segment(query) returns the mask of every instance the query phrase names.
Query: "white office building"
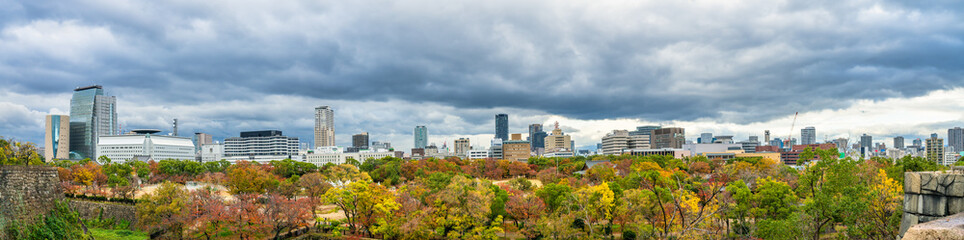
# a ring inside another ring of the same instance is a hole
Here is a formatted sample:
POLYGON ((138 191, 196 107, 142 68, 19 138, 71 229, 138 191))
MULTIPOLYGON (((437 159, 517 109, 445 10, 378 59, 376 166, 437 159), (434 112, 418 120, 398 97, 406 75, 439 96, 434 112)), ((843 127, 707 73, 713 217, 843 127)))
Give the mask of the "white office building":
POLYGON ((321 166, 329 163, 338 165, 347 163, 348 159, 353 159, 359 162, 363 162, 368 159, 377 159, 394 156, 394 152, 383 150, 373 151, 375 150, 362 150, 358 152, 345 152, 343 147, 331 146, 327 147, 322 147, 316 148, 313 152, 306 154, 306 161, 321 166))
POLYGON ((466 154, 469 159, 485 159, 490 158, 490 151, 487 149, 471 149, 473 150, 468 150, 467 149, 466 154))
POLYGON ((97 159, 101 156, 105 156, 109 158, 114 162, 123 162, 133 160, 143 161, 172 159, 183 160, 195 160, 194 147, 192 139, 187 137, 182 137, 155 135, 160 130, 133 130, 132 134, 122 135, 99 136, 97 146, 97 159))
POLYGON ((298 157, 300 144, 298 137, 291 137, 283 136, 281 131, 275 130, 258 131, 241 132, 240 137, 235 137, 224 139, 224 158, 230 161, 234 162, 242 160, 246 161, 263 162, 267 162, 275 160, 294 159, 298 157))

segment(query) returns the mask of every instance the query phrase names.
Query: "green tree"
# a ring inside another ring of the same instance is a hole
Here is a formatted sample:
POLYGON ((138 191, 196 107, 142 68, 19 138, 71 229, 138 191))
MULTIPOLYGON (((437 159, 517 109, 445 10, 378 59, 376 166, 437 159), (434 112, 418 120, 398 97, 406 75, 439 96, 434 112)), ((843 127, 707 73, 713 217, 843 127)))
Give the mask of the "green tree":
POLYGON ((791 213, 795 211, 795 207, 798 202, 797 197, 788 184, 777 180, 773 180, 768 177, 757 181, 758 185, 755 193, 753 197, 753 201, 757 207, 754 211, 758 218, 779 220, 783 220, 789 217, 791 213))
POLYGON ((572 188, 567 185, 559 184, 547 184, 541 188, 536 191, 536 195, 543 200, 547 208, 550 212, 555 211, 565 203, 569 198, 572 193, 572 188))
POLYGON ((821 239, 819 234, 839 223, 846 224, 852 224, 855 220, 855 213, 866 211, 868 206, 865 200, 868 192, 868 187, 861 183, 858 173, 858 162, 849 158, 841 159, 822 150, 817 150, 820 160, 814 164, 807 167, 804 173, 800 178, 800 185, 797 189, 798 194, 807 198, 803 201, 802 212, 807 215, 807 232, 813 240, 821 239))

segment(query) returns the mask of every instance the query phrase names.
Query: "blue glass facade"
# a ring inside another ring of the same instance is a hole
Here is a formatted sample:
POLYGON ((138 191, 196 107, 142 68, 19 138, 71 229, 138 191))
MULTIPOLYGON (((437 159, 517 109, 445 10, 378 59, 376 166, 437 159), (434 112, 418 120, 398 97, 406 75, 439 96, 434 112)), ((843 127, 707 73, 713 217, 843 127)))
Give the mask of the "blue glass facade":
POLYGON ((88 87, 75 90, 71 100, 70 115, 70 150, 72 156, 76 154, 81 158, 94 158, 96 144, 95 123, 95 98, 99 95, 103 95, 103 89, 99 87, 88 87))
POLYGON ((496 115, 495 116, 495 137, 504 140, 508 140, 508 115, 506 114, 498 114, 496 115))

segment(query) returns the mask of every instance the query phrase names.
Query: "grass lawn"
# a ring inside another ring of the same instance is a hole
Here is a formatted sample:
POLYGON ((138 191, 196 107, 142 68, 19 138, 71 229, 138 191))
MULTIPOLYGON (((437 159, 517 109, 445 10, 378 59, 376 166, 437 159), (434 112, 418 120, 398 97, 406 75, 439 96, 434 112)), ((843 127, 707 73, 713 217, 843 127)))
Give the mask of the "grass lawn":
POLYGON ((137 231, 121 230, 117 230, 94 228, 90 228, 91 235, 96 239, 101 240, 137 240, 150 239, 147 233, 137 231))

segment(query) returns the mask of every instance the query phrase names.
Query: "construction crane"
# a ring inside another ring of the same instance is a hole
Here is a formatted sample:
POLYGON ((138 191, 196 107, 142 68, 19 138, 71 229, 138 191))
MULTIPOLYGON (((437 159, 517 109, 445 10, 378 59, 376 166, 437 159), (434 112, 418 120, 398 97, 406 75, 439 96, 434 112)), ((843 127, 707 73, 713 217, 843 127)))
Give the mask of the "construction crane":
MULTIPOLYGON (((788 143, 790 143, 792 138, 793 131, 795 126, 795 123, 798 115, 798 111, 797 113, 796 111, 791 125, 791 128, 788 135, 787 139, 785 141, 788 143)), ((784 145, 789 145, 787 144, 786 144, 784 145)), ((791 145, 790 147, 792 147, 791 145)))

